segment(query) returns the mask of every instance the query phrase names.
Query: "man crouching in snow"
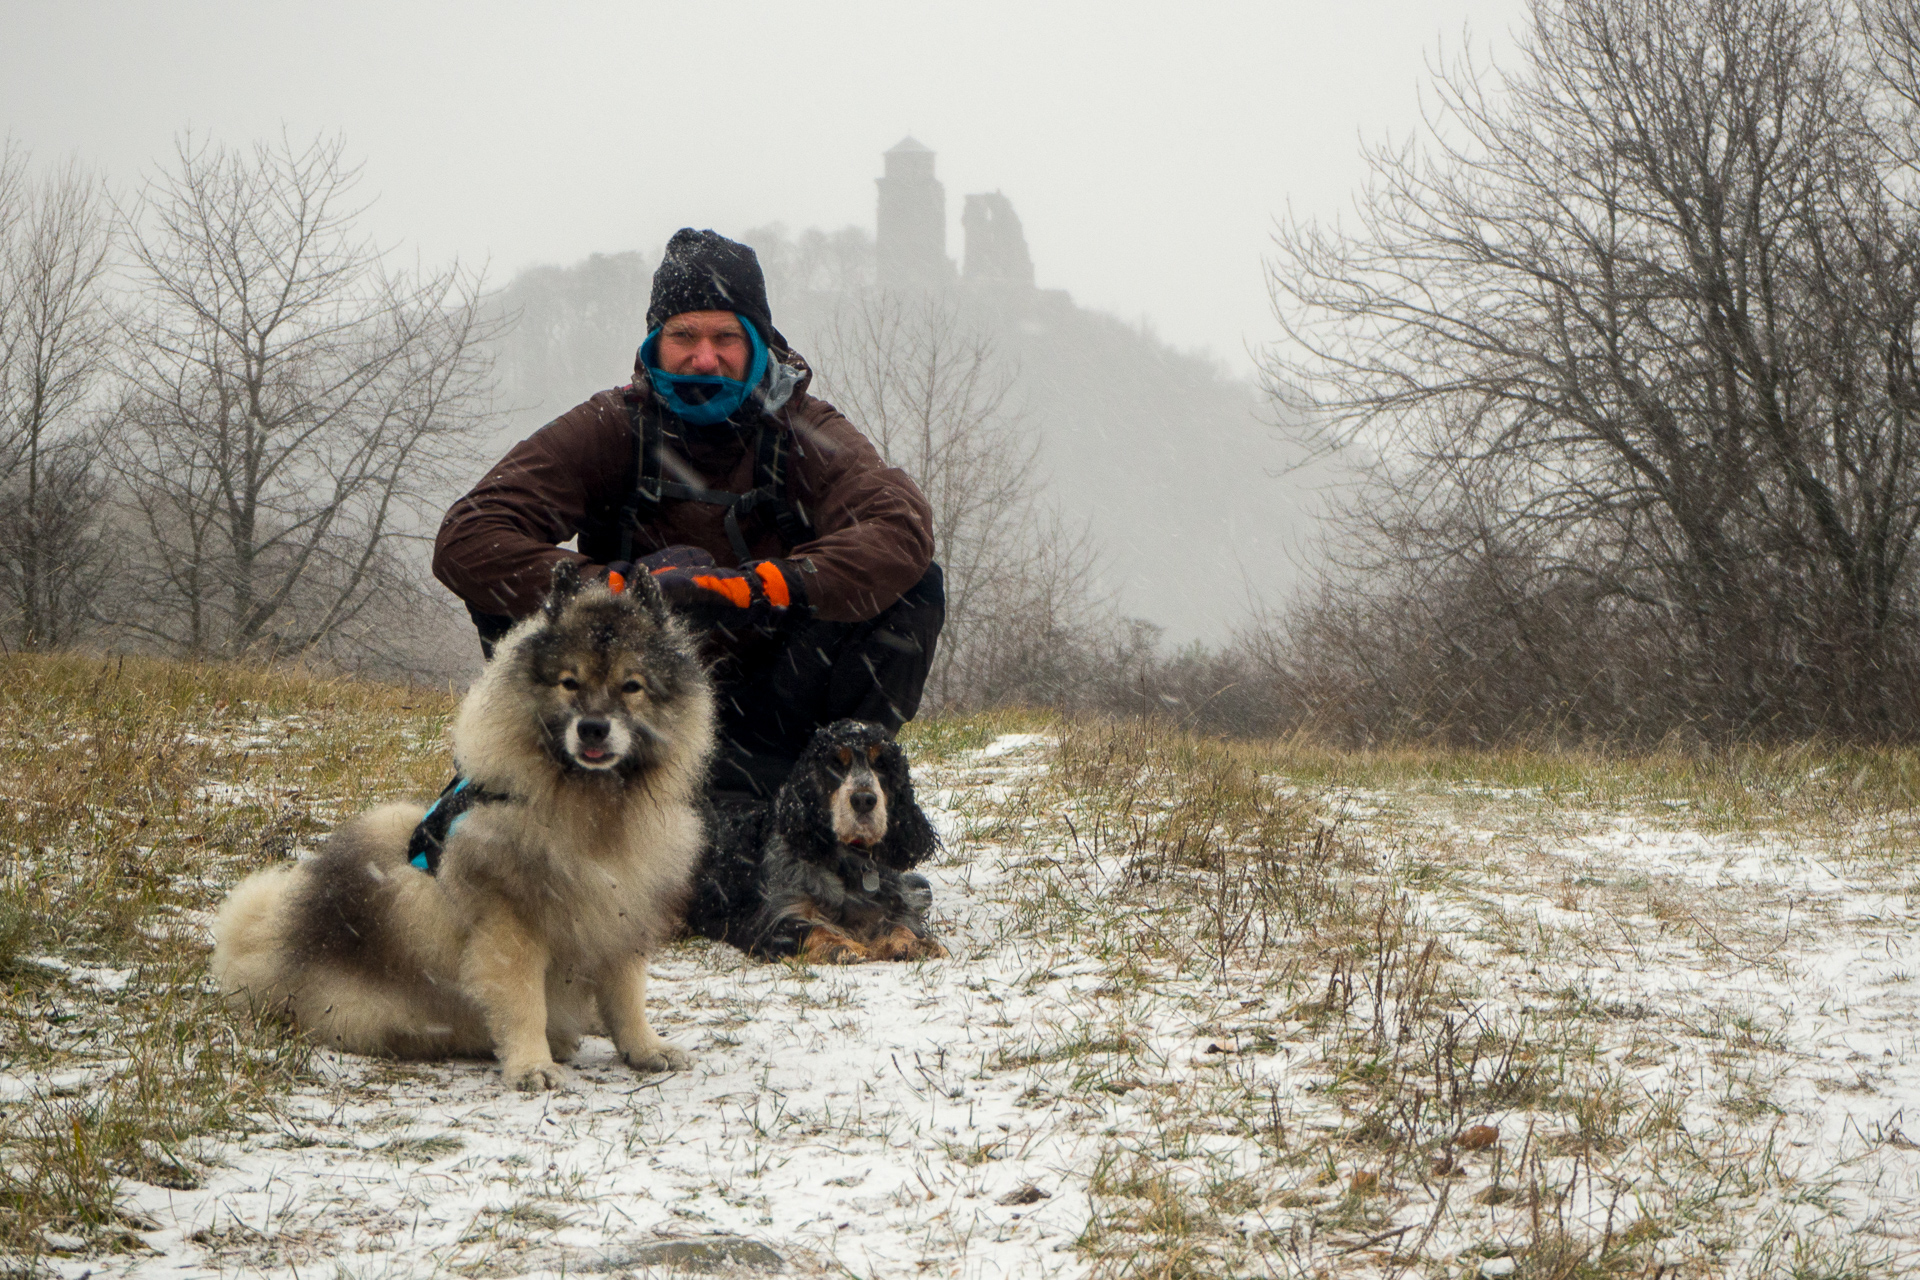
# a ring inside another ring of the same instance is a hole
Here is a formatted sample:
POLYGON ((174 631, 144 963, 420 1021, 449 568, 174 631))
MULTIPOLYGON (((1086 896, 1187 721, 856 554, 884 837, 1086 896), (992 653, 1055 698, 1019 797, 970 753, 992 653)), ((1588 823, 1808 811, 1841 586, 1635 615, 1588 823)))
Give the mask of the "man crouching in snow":
POLYGON ((652 573, 672 604, 696 626, 717 687, 718 745, 709 791, 720 808, 762 803, 776 792, 819 726, 841 719, 867 720, 894 732, 918 710, 945 612, 928 502, 911 478, 885 463, 862 433, 831 405, 807 394, 811 369, 773 325, 765 282, 754 250, 710 231, 681 230, 672 237, 653 280, 647 323, 630 384, 598 393, 516 445, 445 517, 436 541, 434 573, 466 602, 486 648, 541 603, 556 559, 576 559, 585 573, 652 573), (577 537, 577 551, 557 545, 577 537))

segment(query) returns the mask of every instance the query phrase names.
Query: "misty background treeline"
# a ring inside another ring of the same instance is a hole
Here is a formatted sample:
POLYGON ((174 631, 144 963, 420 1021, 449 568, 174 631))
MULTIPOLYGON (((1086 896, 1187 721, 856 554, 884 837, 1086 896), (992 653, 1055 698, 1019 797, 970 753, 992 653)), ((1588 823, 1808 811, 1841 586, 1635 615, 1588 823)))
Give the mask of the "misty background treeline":
MULTIPOLYGON (((1341 224, 1282 223, 1267 267, 1280 338, 1262 355, 1260 387, 1056 292, 976 279, 883 289, 868 232, 752 228, 780 328, 816 370, 814 391, 841 406, 933 500, 951 613, 928 700, 943 708, 1015 703, 1176 717, 1211 733, 1311 732, 1340 742, 1914 737, 1920 733, 1914 542, 1920 523, 1915 322, 1920 309, 1920 15, 1910 3, 1539 0, 1512 54, 1493 67, 1464 56, 1435 72, 1429 118, 1367 153, 1372 179, 1341 224), (1315 520, 1309 573, 1278 572, 1315 520)), ((379 674, 445 678, 472 669, 472 637, 423 562, 440 510, 514 439, 629 372, 655 260, 647 247, 521 273, 492 292, 461 266, 404 269, 356 230, 352 167, 337 142, 230 148, 191 139, 132 195, 10 150, 0 164, 0 630, 16 648, 80 645, 311 658, 379 674)))
POLYGON ((1272 285, 1287 337, 1267 366, 1269 390, 1313 417, 1323 444, 1364 445, 1372 459, 1360 502, 1348 505, 1320 595, 1280 626, 1270 668, 1300 706, 1327 705, 1349 733, 1439 732, 1479 741, 1527 731, 1644 740, 1665 736, 1911 738, 1920 730, 1920 628, 1916 627, 1914 540, 1920 520, 1915 322, 1920 303, 1920 11, 1908 0, 1865 0, 1853 6, 1785 0, 1539 0, 1512 66, 1494 70, 1463 59, 1434 77, 1429 125, 1412 145, 1383 145, 1369 155, 1372 178, 1350 227, 1287 226, 1279 236, 1272 285))

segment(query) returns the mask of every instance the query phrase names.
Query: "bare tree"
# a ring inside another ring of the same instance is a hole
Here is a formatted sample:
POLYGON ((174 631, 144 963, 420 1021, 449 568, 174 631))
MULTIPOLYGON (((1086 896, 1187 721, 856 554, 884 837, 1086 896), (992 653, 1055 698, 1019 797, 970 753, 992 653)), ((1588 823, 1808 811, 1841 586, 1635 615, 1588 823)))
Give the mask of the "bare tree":
POLYGON ((1273 393, 1314 414, 1325 443, 1362 442, 1378 453, 1380 486, 1356 515, 1382 565, 1419 566, 1426 581, 1473 585, 1480 617, 1506 619, 1514 666, 1537 678, 1547 702, 1588 684, 1572 649, 1538 641, 1610 616, 1624 634, 1655 638, 1686 713, 1723 732, 1917 732, 1914 543, 1920 524, 1920 372, 1911 338, 1920 300, 1920 245, 1912 212, 1890 185, 1890 131, 1852 34, 1832 8, 1801 0, 1535 0, 1517 69, 1501 73, 1463 63, 1436 76, 1437 111, 1419 144, 1372 151, 1373 180, 1353 232, 1297 225, 1282 230, 1273 277, 1276 305, 1294 345, 1267 367, 1273 393))
POLYGON ((72 165, 43 179, 29 180, 18 152, 0 156, 0 594, 14 642, 27 649, 69 643, 85 615, 90 572, 99 560, 98 516, 102 487, 94 471, 80 416, 88 407, 103 368, 108 322, 101 285, 110 250, 102 194, 96 181, 72 165))
POLYGON ((150 181, 128 219, 127 236, 140 298, 123 326, 125 393, 112 419, 116 446, 110 453, 131 527, 125 541, 146 597, 119 620, 130 633, 191 652, 307 651, 339 640, 384 606, 411 599, 423 574, 407 543, 431 526, 491 409, 489 326, 478 310, 478 281, 458 268, 398 271, 354 229, 356 175, 337 140, 236 150, 188 141, 169 170, 150 181))
MULTIPOLYGON (((27 158, 23 150, 9 139, 0 148, 0 243, 10 262, 17 230, 26 212, 25 186, 27 158)), ((12 398, 14 358, 22 340, 14 320, 16 301, 11 269, 0 274, 0 392, 12 398)))
POLYGON ((1020 416, 1008 406, 1011 373, 999 362, 992 341, 951 296, 862 293, 847 299, 823 335, 820 365, 824 393, 857 421, 885 459, 914 477, 933 507, 937 558, 945 572, 948 617, 928 689, 936 704, 951 705, 1054 698, 1065 673, 1054 670, 1091 611, 1094 565, 1089 536, 1065 528, 1041 505, 1036 442, 1025 435, 1020 416))

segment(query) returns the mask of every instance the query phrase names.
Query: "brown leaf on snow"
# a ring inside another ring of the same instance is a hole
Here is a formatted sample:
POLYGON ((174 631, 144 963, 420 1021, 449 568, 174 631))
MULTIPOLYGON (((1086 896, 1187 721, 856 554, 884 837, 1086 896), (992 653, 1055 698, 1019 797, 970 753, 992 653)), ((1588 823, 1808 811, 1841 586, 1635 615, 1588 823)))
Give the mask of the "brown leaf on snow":
POLYGON ((1462 1131, 1457 1139, 1458 1145, 1467 1150, 1474 1151, 1483 1150, 1496 1144, 1499 1138, 1499 1132, 1496 1126, 1485 1124, 1480 1124, 1468 1128, 1462 1131))

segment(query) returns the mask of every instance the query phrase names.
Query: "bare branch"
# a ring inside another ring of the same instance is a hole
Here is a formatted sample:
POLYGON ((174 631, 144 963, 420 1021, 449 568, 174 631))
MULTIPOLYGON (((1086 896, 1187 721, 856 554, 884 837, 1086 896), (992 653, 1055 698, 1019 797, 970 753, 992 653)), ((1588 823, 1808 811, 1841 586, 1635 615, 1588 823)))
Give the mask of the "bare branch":
MULTIPOLYGON (((1913 325, 1920 308, 1920 226, 1895 179, 1913 163, 1913 17, 1898 6, 1867 4, 1857 30, 1833 9, 1800 0, 1537 0, 1516 66, 1498 71, 1465 60, 1435 76, 1435 109, 1417 143, 1369 152, 1373 178, 1352 231, 1295 223, 1280 229, 1270 283, 1290 343, 1266 364, 1271 394, 1310 411, 1322 447, 1362 443, 1377 457, 1375 488, 1348 525, 1365 560, 1312 610, 1337 637, 1398 637, 1417 648, 1473 633, 1473 662, 1438 665, 1469 687, 1444 692, 1451 717, 1469 702, 1542 723, 1581 705, 1605 720, 1587 677, 1606 661, 1585 641, 1612 636, 1624 661, 1657 667, 1674 716, 1726 732, 1917 729, 1906 684, 1916 667, 1913 532, 1920 525, 1913 325), (1340 593, 1377 591, 1394 624, 1340 593), (1509 701, 1486 690, 1501 678, 1531 692, 1509 701)), ((1432 710, 1436 688, 1401 700, 1432 710)))
POLYGON ((380 251, 354 231, 356 174, 338 141, 232 149, 181 142, 173 167, 151 180, 126 222, 142 298, 123 323, 122 375, 130 390, 115 420, 114 467, 150 542, 152 590, 140 626, 185 649, 302 651, 327 644, 379 594, 406 593, 416 568, 395 557, 405 538, 432 519, 492 410, 490 364, 483 347, 500 322, 480 319, 480 280, 455 264, 439 271, 391 269, 380 251))

